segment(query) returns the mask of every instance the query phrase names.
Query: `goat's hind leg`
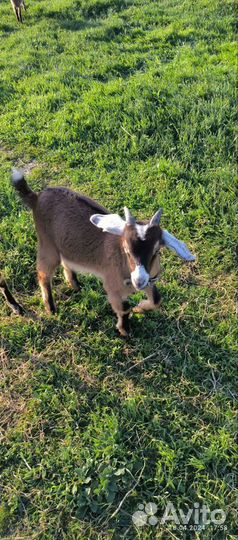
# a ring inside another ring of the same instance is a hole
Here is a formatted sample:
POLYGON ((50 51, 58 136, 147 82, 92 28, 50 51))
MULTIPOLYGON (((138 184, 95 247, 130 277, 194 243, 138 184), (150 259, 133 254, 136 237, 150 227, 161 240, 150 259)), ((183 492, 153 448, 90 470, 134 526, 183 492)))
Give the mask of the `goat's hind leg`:
POLYGON ((55 314, 56 310, 52 294, 51 283, 52 274, 48 272, 40 270, 38 270, 38 281, 41 289, 43 301, 47 312, 50 314, 55 314))
POLYGON ((47 312, 50 314, 55 314, 56 310, 52 294, 51 283, 52 277, 56 269, 60 262, 59 256, 57 252, 52 248, 48 247, 40 246, 38 250, 37 262, 38 280, 41 289, 43 301, 47 312))

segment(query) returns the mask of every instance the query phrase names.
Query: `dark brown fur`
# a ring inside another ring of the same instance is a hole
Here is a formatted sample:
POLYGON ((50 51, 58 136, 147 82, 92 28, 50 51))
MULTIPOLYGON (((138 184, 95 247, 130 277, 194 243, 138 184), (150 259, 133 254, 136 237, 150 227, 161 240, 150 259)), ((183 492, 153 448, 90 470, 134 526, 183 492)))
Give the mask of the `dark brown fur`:
MULTIPOLYGON (((149 273, 151 265, 154 255, 154 247, 155 243, 159 241, 161 243, 162 232, 160 227, 157 225, 155 225, 150 227, 147 231, 146 235, 145 240, 141 240, 136 230, 133 226, 128 226, 125 228, 124 239, 128 247, 130 254, 131 266, 132 271, 138 263, 142 264, 149 273)), ((145 224, 147 223, 142 221, 137 224, 145 224)))

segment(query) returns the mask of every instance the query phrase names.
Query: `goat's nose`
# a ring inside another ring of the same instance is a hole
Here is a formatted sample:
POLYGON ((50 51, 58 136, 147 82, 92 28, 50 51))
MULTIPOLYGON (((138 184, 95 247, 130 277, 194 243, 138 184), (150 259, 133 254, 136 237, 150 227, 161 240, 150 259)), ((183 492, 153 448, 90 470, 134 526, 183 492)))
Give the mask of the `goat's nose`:
POLYGON ((146 280, 140 280, 136 282, 136 283, 138 289, 142 289, 145 288, 146 284, 147 286, 148 281, 146 280))
POLYGON ((145 269, 144 266, 140 265, 138 265, 132 273, 131 275, 132 281, 133 284, 136 289, 141 290, 145 288, 148 283, 149 275, 145 269))

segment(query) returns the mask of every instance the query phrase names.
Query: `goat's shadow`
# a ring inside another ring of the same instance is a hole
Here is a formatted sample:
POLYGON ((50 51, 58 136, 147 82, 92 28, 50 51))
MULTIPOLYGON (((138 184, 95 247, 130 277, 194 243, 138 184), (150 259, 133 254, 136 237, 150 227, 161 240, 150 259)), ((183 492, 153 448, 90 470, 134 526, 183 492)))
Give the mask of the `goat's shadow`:
MULTIPOLYGON (((105 357, 105 372, 110 369, 122 377, 130 378, 136 382, 139 377, 139 384, 148 390, 161 393, 164 386, 158 378, 158 374, 166 374, 166 387, 169 381, 175 385, 181 381, 181 377, 185 378, 198 387, 202 387, 203 391, 209 395, 215 392, 225 392, 227 398, 233 399, 236 389, 234 377, 236 362, 236 352, 227 347, 219 345, 214 338, 209 337, 209 324, 204 319, 200 322, 196 319, 194 323, 180 317, 169 317, 165 314, 158 312, 152 313, 148 312, 142 315, 132 314, 130 320, 130 334, 127 339, 119 338, 123 344, 119 348, 118 355, 112 363, 110 355, 105 357), (150 372, 156 374, 154 381, 149 376, 150 372)), ((96 327, 100 326, 99 321, 95 321, 96 327)), ((112 322, 116 322, 115 316, 112 322)), ((115 329, 115 337, 118 331, 115 329)))
MULTIPOLYGON (((236 367, 236 352, 229 347, 219 345, 219 340, 209 336, 211 329, 209 318, 203 316, 200 321, 196 314, 193 319, 179 316, 168 316, 163 311, 149 312, 142 315, 131 313, 130 322, 130 333, 128 338, 119 337, 116 327, 116 319, 106 298, 102 298, 100 316, 96 315, 89 319, 89 327, 86 322, 83 338, 74 331, 74 325, 81 324, 88 319, 79 314, 78 321, 76 316, 71 326, 72 315, 71 310, 74 305, 80 304, 80 293, 69 289, 65 286, 59 285, 55 291, 60 314, 58 319, 41 317, 44 327, 43 334, 46 338, 47 346, 49 342, 49 333, 53 330, 55 339, 65 336, 65 340, 70 339, 72 329, 74 346, 78 348, 78 361, 80 365, 80 350, 86 346, 93 358, 97 358, 101 342, 103 351, 108 350, 108 354, 102 353, 100 359, 104 365, 99 376, 99 383, 110 370, 112 376, 119 377, 126 380, 130 379, 145 389, 160 394, 170 381, 176 386, 181 381, 181 377, 186 378, 187 382, 202 388, 206 395, 210 395, 215 392, 225 393, 227 399, 233 400, 236 393, 236 389, 234 376, 236 367), (117 353, 111 354, 111 348, 116 339, 117 353), (162 384, 163 375, 166 375, 166 385, 162 384)), ((92 297, 88 310, 93 309, 94 298, 92 297)), ((74 382, 72 376, 70 382, 76 388, 78 383, 74 382)), ((91 284, 93 290, 97 291, 97 287, 91 284)))
MULTIPOLYGON (((77 308, 81 303, 88 302, 87 314, 94 310, 94 293, 98 294, 98 287, 92 278, 85 287, 92 292, 92 296, 68 289, 68 285, 62 285, 60 276, 54 288, 58 313, 55 317, 46 317, 43 309, 41 314, 25 310, 25 320, 30 319, 40 320, 43 328, 40 349, 42 353, 49 344, 52 331, 55 341, 63 336, 66 341, 71 338, 72 331, 74 346, 78 347, 78 360, 80 364, 80 348, 89 340, 89 348, 93 357, 97 357, 99 345, 99 335, 104 352, 107 348, 109 352, 102 357, 105 373, 102 368, 101 375, 102 379, 110 369, 115 376, 130 378, 135 380, 140 379, 140 383, 146 388, 147 384, 143 374, 156 369, 166 373, 168 377, 172 377, 174 383, 184 377, 198 385, 202 385, 205 391, 209 393, 227 387, 228 395, 233 396, 235 382, 234 373, 229 370, 236 367, 236 352, 229 347, 219 345, 219 338, 210 337, 209 333, 212 329, 214 337, 214 322, 211 329, 209 318, 209 313, 200 319, 197 314, 187 316, 167 316, 162 307, 162 311, 150 312, 140 315, 131 312, 130 321, 130 333, 127 339, 120 337, 116 328, 116 317, 113 313, 105 295, 100 299, 100 313, 86 318, 77 308), (78 338, 75 330, 84 324, 84 338, 80 331, 78 338), (111 345, 116 340, 117 353, 111 354, 111 345), (72 320, 72 308, 74 314, 72 320)), ((149 388, 156 388, 156 380, 148 383, 149 388)), ((12 357, 13 351, 6 338, 6 345, 12 357)), ((21 355, 27 356, 26 348, 21 355)), ((159 382, 157 391, 161 389, 159 382)))

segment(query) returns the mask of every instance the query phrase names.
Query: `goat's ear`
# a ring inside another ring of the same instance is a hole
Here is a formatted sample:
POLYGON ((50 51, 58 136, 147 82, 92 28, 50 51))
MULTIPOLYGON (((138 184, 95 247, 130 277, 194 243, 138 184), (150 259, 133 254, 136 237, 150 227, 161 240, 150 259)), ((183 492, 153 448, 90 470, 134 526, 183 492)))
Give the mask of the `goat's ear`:
POLYGON ((90 219, 91 223, 95 225, 96 227, 100 228, 105 232, 109 232, 109 233, 121 236, 123 233, 126 224, 125 222, 119 215, 115 214, 109 214, 103 215, 99 214, 95 214, 90 217, 90 219))
POLYGON ((160 223, 161 218, 163 211, 163 210, 161 207, 153 216, 150 221, 150 225, 159 225, 160 223))
POLYGON ((163 230, 162 233, 162 240, 164 245, 170 249, 175 251, 176 252, 178 256, 187 261, 195 261, 196 257, 192 254, 185 243, 179 240, 174 236, 167 231, 168 230, 163 230))

